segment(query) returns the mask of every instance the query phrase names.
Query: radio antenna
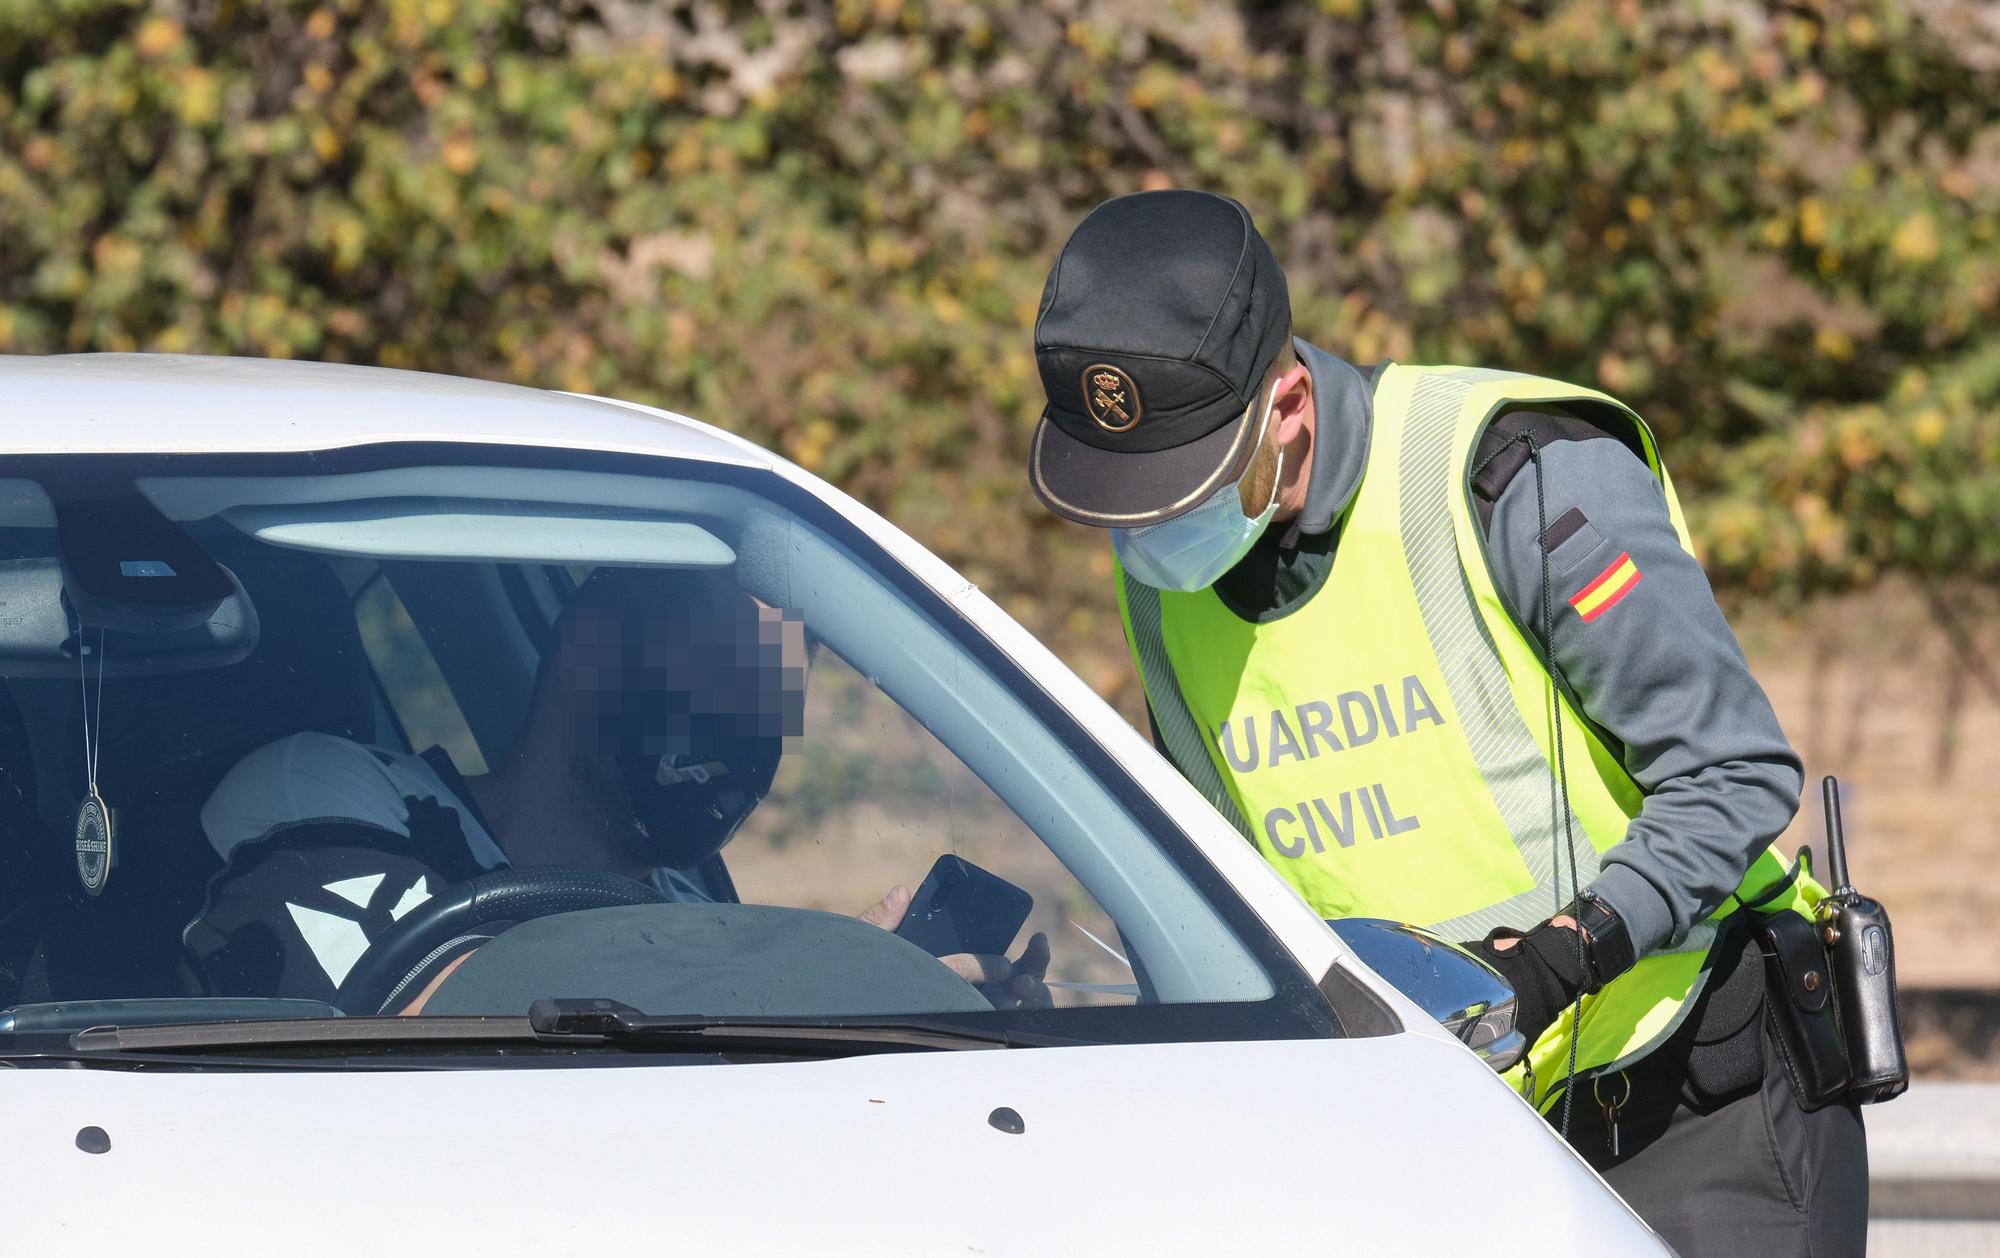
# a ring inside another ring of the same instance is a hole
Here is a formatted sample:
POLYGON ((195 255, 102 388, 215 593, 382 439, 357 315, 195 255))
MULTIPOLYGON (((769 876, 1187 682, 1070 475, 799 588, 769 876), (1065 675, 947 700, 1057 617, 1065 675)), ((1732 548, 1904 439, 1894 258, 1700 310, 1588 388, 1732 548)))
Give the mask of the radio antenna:
POLYGON ((1835 885, 1830 894, 1841 897, 1850 897, 1856 894, 1849 878, 1837 779, 1831 774, 1823 778, 1823 811, 1825 819, 1827 840, 1828 872, 1835 885))

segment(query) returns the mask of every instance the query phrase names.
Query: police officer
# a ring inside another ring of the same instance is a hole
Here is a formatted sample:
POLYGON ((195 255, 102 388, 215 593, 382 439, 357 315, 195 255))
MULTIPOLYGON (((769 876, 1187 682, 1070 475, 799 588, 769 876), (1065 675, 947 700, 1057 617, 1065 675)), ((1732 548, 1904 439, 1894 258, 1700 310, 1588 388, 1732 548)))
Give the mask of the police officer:
POLYGON ((1220 196, 1174 189, 1115 198, 1086 216, 1055 261, 1039 307, 1034 348, 1048 403, 1030 454, 1033 490, 1054 513, 1110 532, 1125 625, 1161 748, 1323 916, 1372 915, 1418 923, 1469 943, 1513 983, 1530 1053, 1516 1083, 1653 1226, 1686 1255, 1859 1254, 1865 1243, 1866 1155, 1859 1113, 1847 1103, 1806 1111, 1792 1094, 1765 1025, 1763 967, 1743 925, 1757 914, 1807 911, 1823 891, 1771 846, 1796 811, 1803 773, 1691 554, 1678 503, 1652 437, 1635 412, 1600 391, 1533 376, 1457 367, 1355 366, 1292 336, 1286 277, 1243 206, 1220 196))

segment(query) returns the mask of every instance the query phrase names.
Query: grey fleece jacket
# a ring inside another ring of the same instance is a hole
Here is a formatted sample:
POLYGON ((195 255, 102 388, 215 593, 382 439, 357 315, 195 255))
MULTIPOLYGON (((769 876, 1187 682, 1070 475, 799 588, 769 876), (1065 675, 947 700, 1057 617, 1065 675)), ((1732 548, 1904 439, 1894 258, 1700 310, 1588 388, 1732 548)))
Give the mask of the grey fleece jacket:
MULTIPOLYGON (((1752 861, 1786 828, 1797 808, 1804 773, 1697 564, 1679 545, 1659 483, 1630 443, 1633 435, 1602 429, 1581 418, 1546 409, 1505 415, 1495 421, 1474 460, 1486 466, 1473 485, 1496 583, 1518 622, 1550 651, 1578 707, 1647 795, 1623 840, 1608 852, 1592 888, 1626 921, 1638 955, 1679 941, 1734 890, 1752 861), (1569 601, 1623 556, 1629 556, 1641 578, 1589 623, 1569 601), (1542 516, 1548 520, 1552 631, 1543 643, 1542 516), (1536 476, 1522 432, 1532 433, 1541 452, 1542 510, 1538 510, 1536 476)), ((1271 531, 1246 560, 1217 583, 1217 592, 1237 614, 1258 620, 1280 617, 1310 598, 1330 568, 1338 518, 1360 483, 1372 415, 1370 381, 1352 366, 1300 340, 1294 347, 1312 375, 1318 419, 1307 505, 1290 529, 1271 531)))

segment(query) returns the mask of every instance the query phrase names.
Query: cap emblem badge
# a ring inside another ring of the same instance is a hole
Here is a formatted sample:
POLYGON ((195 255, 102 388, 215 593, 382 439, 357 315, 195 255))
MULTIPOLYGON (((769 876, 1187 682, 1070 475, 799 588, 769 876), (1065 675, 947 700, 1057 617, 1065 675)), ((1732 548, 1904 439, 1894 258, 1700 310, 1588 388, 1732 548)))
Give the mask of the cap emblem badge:
POLYGON ((1142 411, 1138 389, 1128 374, 1119 368, 1106 364, 1096 364, 1084 369, 1081 382, 1086 413, 1101 428, 1109 432, 1120 433, 1132 429, 1139 421, 1142 411))

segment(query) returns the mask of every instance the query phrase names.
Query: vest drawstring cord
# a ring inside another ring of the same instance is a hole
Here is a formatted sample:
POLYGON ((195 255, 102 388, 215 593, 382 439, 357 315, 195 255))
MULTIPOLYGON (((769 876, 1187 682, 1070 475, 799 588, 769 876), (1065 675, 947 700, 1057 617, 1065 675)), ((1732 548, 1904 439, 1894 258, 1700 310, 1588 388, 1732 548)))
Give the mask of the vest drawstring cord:
MULTIPOLYGON (((1538 519, 1537 547, 1540 560, 1541 609, 1541 644, 1544 667, 1550 678, 1550 703, 1555 770, 1551 800, 1552 840, 1558 827, 1563 839, 1555 864, 1557 901, 1552 917, 1575 900, 1580 890, 1571 814, 1567 798, 1567 777, 1560 706, 1565 683, 1553 650, 1553 606, 1545 490, 1541 448, 1533 433, 1525 430, 1479 464, 1468 479, 1474 480, 1515 441, 1526 443, 1534 469, 1538 519), (1563 855, 1568 858, 1570 895, 1564 897, 1561 873, 1563 855)), ((1562 1105, 1558 1131, 1567 1142, 1572 1116, 1574 1084, 1577 1068, 1582 991, 1570 1005, 1570 1025, 1567 1063, 1562 1085, 1562 1105)), ((1574 930, 1579 971, 1588 973, 1588 959, 1581 930, 1574 930)))

